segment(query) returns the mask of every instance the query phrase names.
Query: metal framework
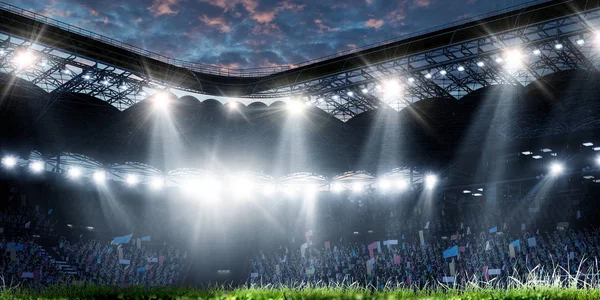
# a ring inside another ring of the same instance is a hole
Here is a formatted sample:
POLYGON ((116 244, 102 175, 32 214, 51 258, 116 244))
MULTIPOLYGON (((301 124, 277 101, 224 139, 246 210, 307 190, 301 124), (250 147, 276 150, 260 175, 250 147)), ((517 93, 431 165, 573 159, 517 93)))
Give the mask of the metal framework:
MULTIPOLYGON (((306 74, 306 70, 325 66, 332 62, 318 60, 302 67, 273 74, 273 70, 255 73, 262 76, 248 84, 244 97, 250 98, 301 97, 343 121, 360 113, 382 107, 390 107, 397 110, 423 99, 441 97, 458 99, 482 87, 500 84, 524 86, 544 76, 558 71, 578 69, 598 71, 600 47, 595 31, 600 21, 600 7, 597 3, 577 12, 565 11, 563 15, 546 17, 541 21, 512 26, 501 29, 493 28, 486 34, 449 43, 441 47, 426 49, 406 55, 398 49, 436 39, 437 32, 429 33, 421 39, 417 37, 377 47, 379 52, 394 53, 387 59, 363 63, 359 66, 314 76, 310 75, 308 79, 288 80, 306 74), (506 68, 506 52, 518 48, 523 56, 523 67, 516 69, 506 68), (386 95, 384 82, 389 79, 398 80, 404 88, 401 94, 386 95)), ((0 32, 0 72, 11 74, 27 80, 47 91, 51 100, 65 92, 85 93, 99 98, 122 110, 144 99, 154 91, 167 88, 194 93, 208 93, 206 86, 194 87, 158 79, 153 75, 116 66, 39 43, 30 35, 25 38, 12 33, 0 32), (32 51, 38 59, 30 65, 18 67, 13 61, 22 51, 32 51)), ((202 72, 213 75, 212 69, 169 60, 127 45, 72 27, 54 20, 4 4, 0 9, 39 22, 114 46, 181 68, 187 68, 188 74, 201 83, 202 72)), ((491 21, 483 20, 444 30, 438 34, 459 33, 471 27, 479 30, 491 21)), ((364 55, 360 52, 349 56, 331 58, 337 64, 344 64, 364 55)), ((581 7, 579 0, 550 1, 548 6, 576 4, 581 7)), ((226 74, 219 71, 218 75, 248 77, 228 70, 226 74)), ((502 18, 517 17, 521 12, 517 11, 502 18)), ((549 7, 539 6, 540 11, 549 7)))

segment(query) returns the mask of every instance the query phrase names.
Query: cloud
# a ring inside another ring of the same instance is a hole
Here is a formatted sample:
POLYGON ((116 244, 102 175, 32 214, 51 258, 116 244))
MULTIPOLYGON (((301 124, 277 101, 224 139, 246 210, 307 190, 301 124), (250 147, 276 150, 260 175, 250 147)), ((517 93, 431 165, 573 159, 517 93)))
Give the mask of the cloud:
POLYGON ((428 7, 432 4, 432 0, 414 0, 413 3, 415 6, 420 7, 428 7))
POLYGON ((230 33, 233 29, 228 25, 223 17, 217 17, 211 18, 206 15, 201 15, 198 19, 206 25, 210 27, 214 28, 221 32, 226 33, 230 33))
POLYGON ((177 10, 175 10, 171 7, 179 2, 179 0, 154 0, 152 6, 148 7, 147 9, 155 15, 153 16, 172 15, 176 15, 180 12, 177 10))
POLYGON ((251 18, 259 23, 269 23, 274 19, 276 12, 277 11, 268 11, 264 12, 257 12, 252 14, 251 17, 251 18))
POLYGON ((377 19, 371 18, 364 23, 366 27, 378 29, 383 25, 384 21, 381 19, 377 19))
POLYGON ((319 29, 319 32, 329 32, 338 31, 339 29, 340 28, 335 28, 325 25, 322 20, 318 19, 315 19, 314 21, 314 25, 315 23, 319 29))

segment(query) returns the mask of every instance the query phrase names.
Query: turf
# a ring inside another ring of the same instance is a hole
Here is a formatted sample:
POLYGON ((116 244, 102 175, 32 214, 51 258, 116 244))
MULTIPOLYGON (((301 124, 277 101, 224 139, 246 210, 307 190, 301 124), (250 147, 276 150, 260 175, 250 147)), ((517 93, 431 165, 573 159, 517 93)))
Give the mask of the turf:
POLYGON ((221 288, 196 289, 190 288, 162 288, 154 289, 136 288, 118 289, 100 286, 74 287, 57 286, 38 291, 29 290, 24 288, 15 288, 2 291, 0 298, 5 299, 126 299, 169 299, 173 298, 184 299, 384 299, 388 300, 395 299, 600 299, 600 289, 590 288, 524 287, 502 289, 490 288, 459 288, 417 289, 403 288, 374 291, 370 289, 353 287, 348 288, 332 287, 280 288, 239 288, 235 289, 221 288))

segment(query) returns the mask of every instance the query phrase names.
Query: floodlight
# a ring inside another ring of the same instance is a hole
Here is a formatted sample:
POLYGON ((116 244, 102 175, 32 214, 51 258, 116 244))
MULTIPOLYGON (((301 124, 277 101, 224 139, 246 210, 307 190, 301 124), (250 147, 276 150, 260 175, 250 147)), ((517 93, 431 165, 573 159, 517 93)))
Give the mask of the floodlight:
POLYGON ((103 183, 106 179, 106 175, 105 171, 100 170, 93 173, 93 180, 97 183, 103 183))
POLYGON ((85 228, 89 231, 93 231, 94 229, 94 227, 92 226, 88 226, 85 228))
POLYGON ((403 179, 401 179, 397 182, 397 186, 399 190, 403 191, 407 189, 409 185, 407 181, 403 179))
POLYGON ((510 70, 516 70, 521 68, 523 64, 523 56, 522 52, 518 49, 512 49, 505 52, 506 68, 510 70))
POLYGON ((162 178, 156 177, 158 178, 153 178, 150 183, 150 186, 152 190, 159 190, 163 188, 164 186, 164 181, 162 178))
POLYGON ((369 92, 368 89, 364 88, 361 90, 363 94, 367 94, 369 92))
POLYGON ((462 66, 460 66, 456 69, 460 72, 465 71, 465 68, 462 66))
POLYGON ((306 107, 307 106, 303 105, 301 101, 295 100, 293 100, 287 103, 287 110, 293 114, 299 114, 303 112, 306 107))
POLYGON ((66 67, 63 71, 64 74, 69 74, 72 72, 68 69, 66 67))
POLYGON ((563 45, 561 43, 557 43, 556 45, 555 43, 555 48, 556 50, 560 50, 563 49, 563 45))
POLYGON ((468 194, 473 193, 469 190, 463 190, 463 194, 468 194))
POLYGON ((585 40, 583 39, 579 39, 575 42, 580 46, 583 46, 585 44, 585 40))
POLYGON ((12 168, 16 166, 17 162, 16 158, 12 156, 7 156, 2 159, 2 164, 7 168, 12 168))
POLYGON ((347 95, 351 97, 355 94, 351 91, 348 91, 347 94, 347 95))
POLYGON ((427 79, 431 79, 432 77, 433 76, 429 73, 427 73, 423 76, 427 79))
POLYGON ((472 195, 475 197, 480 197, 484 194, 480 193, 473 193, 472 195))
POLYGON ((77 167, 73 167, 69 168, 67 173, 68 177, 72 179, 76 179, 80 177, 81 175, 81 170, 77 167))
POLYGON ((136 175, 134 174, 128 174, 126 177, 126 181, 127 185, 132 186, 133 186, 137 185, 139 181, 136 175))
POLYGON ((343 189, 341 185, 342 184, 336 183, 332 183, 331 186, 331 190, 335 193, 340 193, 343 189))
POLYGON ((202 193, 202 196, 209 199, 214 200, 221 193, 222 187, 221 182, 215 178, 207 177, 200 181, 199 185, 198 186, 198 192, 202 193))
POLYGON ((379 182, 378 186, 381 190, 385 191, 389 189, 390 185, 390 184, 389 180, 385 179, 380 179, 379 182))
POLYGON ((438 180, 437 176, 433 174, 428 174, 430 175, 426 175, 425 180, 425 186, 430 189, 436 186, 438 180))
POLYGON ((30 162, 29 168, 33 173, 37 173, 41 172, 44 168, 44 163, 40 161, 32 161, 34 162, 30 162))
POLYGON ((550 173, 555 176, 559 175, 564 171, 564 167, 563 164, 556 162, 555 162, 550 165, 550 173))
POLYGON ((87 74, 83 75, 83 77, 86 81, 87 80, 91 79, 91 76, 87 74))
POLYGON ((155 94, 154 95, 152 101, 153 99, 154 105, 155 107, 161 109, 166 109, 169 104, 170 100, 170 98, 168 93, 163 91, 164 92, 159 92, 155 94))
POLYGON ((231 183, 231 184, 230 188, 233 190, 233 194, 238 198, 248 198, 254 192, 255 186, 253 181, 249 179, 245 178, 240 178, 235 180, 231 183))
POLYGON ((364 187, 362 184, 358 183, 354 183, 352 186, 352 188, 353 192, 357 193, 361 193, 359 192, 363 191, 364 187))
POLYGON ((596 162, 599 166, 600 164, 600 156, 597 156, 596 158, 596 162))
POLYGON ((535 49, 534 51, 533 49, 533 54, 537 56, 541 55, 541 51, 539 49, 535 49))
POLYGON ((229 102, 228 105, 229 110, 236 110, 238 108, 238 104, 235 102, 229 102))
POLYGON ((501 57, 497 57, 495 60, 495 62, 500 64, 501 63, 504 61, 501 57))
POLYGON ((416 80, 412 77, 408 78, 409 83, 412 83, 416 80))
POLYGON ((398 81, 394 79, 389 79, 383 82, 383 84, 384 100, 388 100, 399 97, 402 92, 402 87, 398 81))
POLYGON ((101 83, 106 86, 109 84, 109 81, 105 79, 101 82, 101 83))
POLYGON ((486 64, 482 61, 478 61, 480 62, 477 62, 477 66, 480 67, 482 67, 486 64))
POLYGON ((447 73, 447 71, 445 70, 441 70, 440 73, 442 75, 446 75, 447 73))
POLYGON ((25 51, 20 51, 16 53, 12 60, 13 63, 17 69, 23 69, 28 67, 34 63, 36 59, 36 56, 31 52, 27 50, 23 50, 25 51))
POLYGON ((334 100, 338 100, 339 99, 339 95, 333 95, 332 98, 334 100))

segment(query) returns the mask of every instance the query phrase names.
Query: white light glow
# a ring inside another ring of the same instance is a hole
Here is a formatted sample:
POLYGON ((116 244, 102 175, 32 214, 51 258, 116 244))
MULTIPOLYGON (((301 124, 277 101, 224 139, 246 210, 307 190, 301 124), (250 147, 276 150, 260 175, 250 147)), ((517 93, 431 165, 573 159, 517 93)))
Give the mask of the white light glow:
POLYGON ((81 170, 77 167, 72 167, 68 169, 67 173, 68 177, 72 179, 76 179, 80 177, 81 175, 81 170))
POLYGON ((238 104, 235 102, 230 102, 228 105, 229 110, 237 110, 238 108, 238 104))
POLYGON ((535 49, 534 51, 533 49, 533 54, 537 56, 541 55, 541 51, 539 49, 535 49))
POLYGON ((564 167, 563 164, 556 162, 555 162, 550 165, 550 172, 551 174, 557 176, 555 175, 559 175, 564 171, 564 167))
POLYGON ((581 144, 586 147, 590 147, 594 145, 592 142, 585 142, 581 144))
POLYGON ((447 73, 447 71, 445 70, 441 70, 440 73, 442 75, 446 75, 447 73))
POLYGON ((425 176, 425 187, 430 189, 436 186, 438 179, 436 175, 430 174, 425 176))
POLYGON ((341 185, 342 184, 337 183, 333 183, 332 185, 331 183, 331 190, 335 193, 340 193, 343 189, 341 185))
POLYGON ((37 57, 31 52, 27 50, 23 51, 21 51, 15 54, 12 61, 16 68, 19 69, 24 69, 32 65, 35 61, 37 57))
POLYGON ((385 191, 389 189, 390 188, 390 184, 389 180, 385 179, 380 179, 379 182, 378 186, 381 190, 385 191))
POLYGON ((348 91, 347 94, 347 95, 351 97, 355 95, 354 94, 352 91, 348 91))
POLYGON ((92 77, 90 75, 86 74, 84 76, 83 74, 83 78, 86 80, 88 80, 92 77))
POLYGON ((383 82, 383 86, 384 100, 387 101, 398 98, 401 96, 402 91, 402 87, 398 81, 394 79, 389 79, 383 82))
POLYGON ((460 66, 456 69, 460 72, 461 72, 465 70, 466 69, 462 66, 460 66))
POLYGON ((543 157, 540 155, 533 155, 532 158, 538 160, 536 159, 540 159, 543 157))
POLYGON ((97 183, 103 183, 106 179, 106 175, 105 171, 102 171, 100 170, 93 173, 93 180, 97 183))
POLYGON ((352 188, 353 192, 358 193, 360 193, 364 188, 364 186, 362 184, 358 183, 354 183, 352 186, 352 188))
POLYGON ((159 109, 165 109, 169 106, 170 98, 167 92, 158 92, 152 97, 152 101, 153 101, 155 107, 159 109))
POLYGON ((17 162, 16 158, 12 156, 7 156, 2 159, 2 164, 7 168, 12 168, 16 166, 17 162))
POLYGON ((480 62, 477 62, 477 66, 480 67, 482 67, 486 64, 482 61, 478 61, 480 62))
POLYGON ((232 189, 233 193, 236 198, 248 198, 252 196, 254 192, 255 188, 255 183, 251 180, 247 178, 238 178, 240 179, 236 179, 231 182, 230 187, 232 189))
POLYGON ((29 168, 33 173, 37 173, 41 172, 44 168, 44 163, 40 161, 32 161, 34 162, 30 162, 29 168))
POLYGON ((581 39, 579 39, 575 42, 580 46, 581 46, 585 44, 585 40, 581 39))
POLYGON ((596 162, 599 166, 600 164, 600 156, 597 156, 596 158, 596 162))
POLYGON ((134 174, 128 174, 126 177, 126 181, 127 185, 132 186, 133 186, 137 185, 139 181, 136 175, 134 174))
POLYGON ((291 100, 291 101, 287 103, 287 110, 291 113, 296 115, 302 113, 306 107, 301 101, 297 100, 291 100))
POLYGON ((559 50, 563 49, 563 45, 559 43, 555 45, 555 49, 559 50))
POLYGON ((423 76, 427 79, 431 79, 432 77, 433 76, 429 73, 427 73, 423 76))
POLYGON ((158 178, 153 178, 150 183, 150 188, 153 190, 159 190, 163 188, 164 186, 164 180, 161 178, 156 177, 158 178))
POLYGON ((276 188, 274 184, 268 183, 263 186, 263 194, 266 196, 271 196, 276 193, 276 188))
POLYGON ((369 92, 368 89, 364 88, 360 91, 364 94, 367 94, 369 92))
POLYGON ((222 186, 220 181, 214 178, 209 177, 202 180, 201 180, 197 187, 199 187, 198 188, 197 192, 201 194, 200 196, 211 200, 216 200, 220 194, 222 190, 222 186))
POLYGON ((473 193, 472 195, 476 197, 480 197, 484 194, 478 193, 473 193))
POLYGON ((333 95, 332 98, 334 100, 339 100, 339 95, 333 95))
POLYGON ((404 179, 400 179, 397 183, 397 185, 398 189, 402 191, 406 190, 409 186, 409 185, 408 181, 404 179))
POLYGON ((502 63, 504 61, 501 57, 497 57, 495 60, 496 63, 502 63))
POLYGON ((504 58, 506 62, 506 65, 505 65, 508 70, 517 70, 523 67, 523 56, 522 52, 518 49, 512 49, 507 51, 506 50, 504 58))
POLYGON ((412 83, 416 80, 412 77, 411 77, 407 79, 409 80, 408 81, 411 83, 412 83))
POLYGON ((472 192, 469 190, 463 190, 463 194, 469 194, 472 192))

